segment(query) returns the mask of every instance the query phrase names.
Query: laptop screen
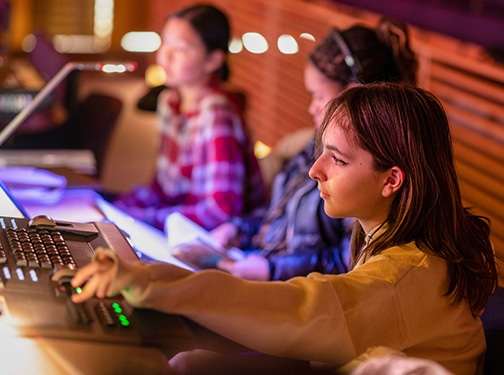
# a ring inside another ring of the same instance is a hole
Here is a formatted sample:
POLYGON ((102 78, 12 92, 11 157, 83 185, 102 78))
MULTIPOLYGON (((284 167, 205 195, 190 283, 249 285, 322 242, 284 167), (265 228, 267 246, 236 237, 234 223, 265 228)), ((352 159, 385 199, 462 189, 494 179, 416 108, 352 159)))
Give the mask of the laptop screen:
POLYGON ((27 214, 23 207, 13 198, 8 189, 2 181, 0 181, 0 216, 19 218, 28 218, 27 214))

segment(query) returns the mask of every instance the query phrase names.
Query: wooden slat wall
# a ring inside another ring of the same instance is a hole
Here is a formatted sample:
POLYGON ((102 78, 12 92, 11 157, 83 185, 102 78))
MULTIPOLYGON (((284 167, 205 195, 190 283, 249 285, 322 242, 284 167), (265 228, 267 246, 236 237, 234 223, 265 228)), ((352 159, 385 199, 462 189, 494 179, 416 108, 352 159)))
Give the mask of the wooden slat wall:
MULTIPOLYGON (((504 257, 504 67, 487 62, 468 59, 458 54, 451 54, 444 51, 435 51, 432 47, 418 44, 418 49, 428 48, 431 52, 429 80, 425 82, 426 86, 442 100, 451 121, 455 158, 464 201, 467 206, 474 207, 474 211, 489 217, 491 221, 492 240, 498 256, 504 257)), ((500 259, 499 264, 504 268, 504 262, 500 259)))
MULTIPOLYGON (((483 60, 479 47, 411 27, 412 44, 420 61, 419 85, 430 90, 439 97, 445 106, 452 126, 456 163, 465 203, 479 213, 489 217, 492 223, 492 239, 498 256, 504 257, 504 66, 483 60)), ((307 113, 308 97, 303 85, 303 67, 308 54, 315 44, 299 38, 301 32, 309 32, 319 40, 326 34, 331 26, 345 28, 357 23, 375 26, 380 16, 326 1, 278 0, 248 0, 244 1, 224 0, 214 0, 214 3, 226 10, 231 18, 234 35, 238 36, 248 31, 261 32, 269 42, 270 50, 263 55, 255 55, 245 51, 232 57, 231 64, 233 74, 231 82, 246 92, 248 103, 247 119, 256 139, 272 146, 286 133, 310 125, 312 120, 307 113), (282 55, 276 49, 276 38, 283 33, 290 33, 300 42, 300 52, 295 55, 282 55)), ((152 1, 157 4, 156 15, 159 24, 159 15, 193 2, 188 0, 152 1)), ((504 275, 504 262, 502 266, 501 275, 504 275)), ((504 276, 501 280, 504 286, 504 276)))

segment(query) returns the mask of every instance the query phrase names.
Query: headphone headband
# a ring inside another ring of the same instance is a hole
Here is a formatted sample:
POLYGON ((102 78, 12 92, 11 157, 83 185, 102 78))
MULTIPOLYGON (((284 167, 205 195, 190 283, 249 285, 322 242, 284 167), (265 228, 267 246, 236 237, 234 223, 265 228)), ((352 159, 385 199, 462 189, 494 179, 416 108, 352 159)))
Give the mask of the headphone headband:
POLYGON ((348 66, 351 71, 352 75, 350 82, 359 82, 359 78, 361 70, 359 61, 356 56, 353 55, 348 45, 345 41, 343 37, 337 29, 333 28, 331 32, 332 37, 338 45, 340 49, 344 56, 344 60, 346 65, 348 66))

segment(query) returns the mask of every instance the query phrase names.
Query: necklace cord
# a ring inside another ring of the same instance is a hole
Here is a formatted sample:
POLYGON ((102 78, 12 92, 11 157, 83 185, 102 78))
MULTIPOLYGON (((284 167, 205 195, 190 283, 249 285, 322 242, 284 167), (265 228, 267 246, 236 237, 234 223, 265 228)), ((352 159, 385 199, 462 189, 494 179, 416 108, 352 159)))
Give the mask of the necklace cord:
POLYGON ((385 221, 379 225, 375 230, 370 233, 366 234, 365 241, 366 246, 369 245, 369 244, 373 238, 374 235, 382 228, 386 221, 385 221))

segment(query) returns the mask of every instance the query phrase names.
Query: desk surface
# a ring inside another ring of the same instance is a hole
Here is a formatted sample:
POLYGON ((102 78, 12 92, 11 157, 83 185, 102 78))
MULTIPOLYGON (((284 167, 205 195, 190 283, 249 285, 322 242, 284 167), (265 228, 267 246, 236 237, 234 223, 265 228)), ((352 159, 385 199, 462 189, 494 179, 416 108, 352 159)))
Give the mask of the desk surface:
POLYGON ((47 215, 57 220, 82 222, 101 221, 105 219, 105 217, 98 209, 94 203, 95 191, 88 189, 67 189, 62 195, 61 199, 57 204, 31 203, 22 205, 30 218, 39 215, 47 215))
POLYGON ((17 375, 38 375, 42 374, 61 375, 75 374, 84 375, 175 375, 223 375, 227 374, 248 375, 278 375, 282 374, 297 375, 329 375, 330 371, 312 368, 308 362, 275 357, 253 351, 193 324, 193 336, 189 339, 167 337, 164 346, 139 346, 59 339, 44 337, 27 338, 21 337, 1 337, 2 349, 0 353, 0 367, 2 374, 17 375))
MULTIPOLYGON (((96 161, 93 152, 88 149, 4 149, 0 149, 0 158, 2 166, 23 166, 34 167, 44 169, 55 169, 57 174, 60 174, 72 180, 81 182, 83 178, 77 178, 79 174, 91 176, 96 173, 96 161)), ((98 182, 95 178, 94 180, 87 179, 85 181, 94 185, 98 182)))
POLYGON ((72 169, 66 166, 60 166, 56 167, 43 168, 49 171, 58 175, 66 177, 67 182, 67 186, 70 188, 86 188, 95 190, 99 190, 103 187, 99 179, 91 175, 87 174, 79 173, 72 169))

